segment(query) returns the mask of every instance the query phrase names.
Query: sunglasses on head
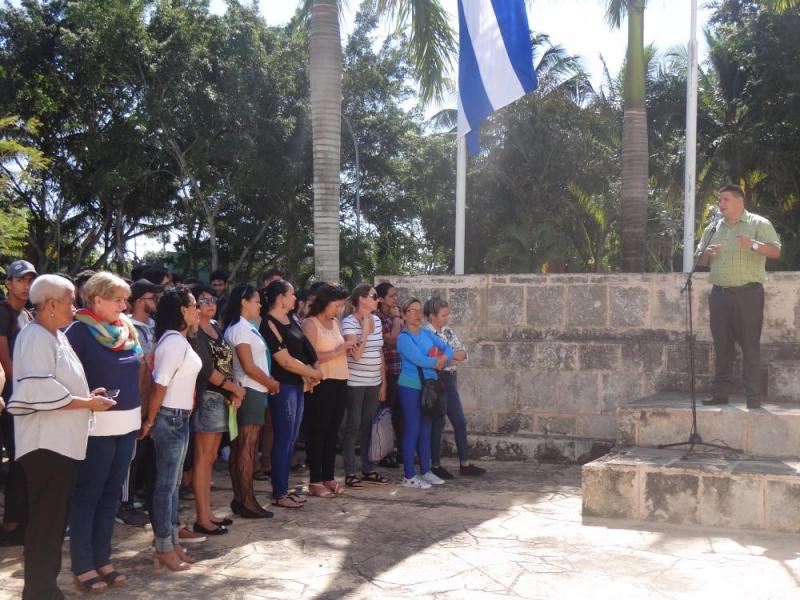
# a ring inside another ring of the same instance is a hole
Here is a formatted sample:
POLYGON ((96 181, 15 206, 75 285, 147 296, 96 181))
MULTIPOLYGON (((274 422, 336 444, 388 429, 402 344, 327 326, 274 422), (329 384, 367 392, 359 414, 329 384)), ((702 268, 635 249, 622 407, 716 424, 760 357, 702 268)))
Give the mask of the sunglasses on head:
POLYGON ((198 306, 199 305, 216 305, 217 303, 217 299, 215 298, 202 298, 197 301, 198 306))

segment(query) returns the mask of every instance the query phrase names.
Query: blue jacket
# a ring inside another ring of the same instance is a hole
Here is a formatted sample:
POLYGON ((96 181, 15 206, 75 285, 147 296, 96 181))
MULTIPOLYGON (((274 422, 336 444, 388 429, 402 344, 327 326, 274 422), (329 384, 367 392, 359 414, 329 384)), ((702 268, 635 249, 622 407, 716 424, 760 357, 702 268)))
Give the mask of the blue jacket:
POLYGON ((437 361, 437 357, 432 357, 427 354, 433 346, 438 347, 452 362, 453 358, 453 350, 448 344, 429 331, 423 328, 416 335, 404 329, 398 337, 397 348, 401 358, 401 370, 398 380, 398 385, 416 389, 422 389, 419 374, 418 367, 422 367, 426 379, 438 379, 437 371, 433 368, 437 361))

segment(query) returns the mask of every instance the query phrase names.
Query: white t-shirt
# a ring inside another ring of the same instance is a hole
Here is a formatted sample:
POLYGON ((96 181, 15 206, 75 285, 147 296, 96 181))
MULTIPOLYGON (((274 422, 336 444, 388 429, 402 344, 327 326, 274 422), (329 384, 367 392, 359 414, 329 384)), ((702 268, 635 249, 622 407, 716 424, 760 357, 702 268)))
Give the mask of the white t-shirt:
POLYGON ((193 409, 196 379, 202 367, 202 362, 199 356, 191 347, 185 337, 175 330, 167 330, 162 336, 155 348, 153 381, 167 388, 166 394, 162 403, 162 407, 189 410, 193 409))
POLYGON ((238 344, 249 344, 254 365, 268 375, 270 374, 267 356, 267 348, 264 340, 258 332, 258 329, 245 319, 240 318, 237 323, 229 327, 225 331, 224 337, 234 350, 233 359, 234 374, 240 386, 252 389, 261 392, 267 392, 267 388, 244 372, 235 349, 238 344))
MULTIPOLYGON (((383 354, 383 337, 381 319, 373 314, 374 326, 372 333, 368 336, 363 353, 358 362, 348 353, 348 367, 349 373, 348 386, 357 387, 363 387, 376 386, 382 384, 381 369, 383 354)), ((355 315, 351 314, 342 320, 341 326, 342 336, 354 335, 357 341, 361 341, 362 331, 361 323, 355 315)))

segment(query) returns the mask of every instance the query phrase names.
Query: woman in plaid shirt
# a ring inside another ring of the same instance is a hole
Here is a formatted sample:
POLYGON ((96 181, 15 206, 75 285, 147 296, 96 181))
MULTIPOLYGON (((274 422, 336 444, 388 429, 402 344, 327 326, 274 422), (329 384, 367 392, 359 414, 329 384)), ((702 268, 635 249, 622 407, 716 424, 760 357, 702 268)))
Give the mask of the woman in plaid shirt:
MULTIPOLYGON (((454 431, 455 441, 460 465, 459 474, 463 476, 479 476, 485 474, 485 470, 471 463, 468 456, 466 420, 457 387, 456 365, 452 364, 438 373, 445 386, 446 396, 446 412, 454 431)), ((464 345, 453 330, 448 325, 450 311, 448 302, 438 297, 432 297, 424 305, 424 314, 428 321, 425 327, 448 344, 453 350, 456 364, 467 360, 467 353, 464 345)), ((433 417, 431 448, 431 469, 434 474, 443 479, 452 479, 453 475, 440 465, 442 435, 444 427, 444 416, 433 417)))
MULTIPOLYGON (((398 399, 397 381, 401 370, 401 359, 396 345, 398 337, 402 329, 402 321, 397 304, 397 292, 395 287, 387 282, 383 282, 375 287, 379 299, 378 308, 376 314, 381 322, 384 342, 383 353, 386 372, 386 406, 390 409, 397 448, 396 456, 402 456, 401 445, 403 434, 403 418, 398 399)), ((394 468, 398 467, 397 457, 390 455, 379 463, 382 467, 394 468)))

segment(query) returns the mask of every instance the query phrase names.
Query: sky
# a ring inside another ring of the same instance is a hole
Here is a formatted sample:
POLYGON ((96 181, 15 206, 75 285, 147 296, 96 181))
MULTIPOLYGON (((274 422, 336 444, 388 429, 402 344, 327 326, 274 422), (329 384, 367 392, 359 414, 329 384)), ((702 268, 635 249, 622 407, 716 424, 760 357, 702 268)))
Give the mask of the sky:
MULTIPOLYGON (((534 31, 548 34, 552 43, 562 45, 568 52, 582 57, 595 87, 599 87, 603 81, 602 55, 612 75, 616 75, 624 59, 627 35, 626 22, 619 30, 611 31, 604 20, 604 0, 534 0, 529 10, 529 24, 534 31)), ((657 48, 665 50, 677 45, 687 46, 689 40, 691 7, 691 0, 649 0, 645 15, 645 44, 654 42, 657 48)), ((299 4, 298 0, 259 0, 261 14, 271 26, 283 24, 290 19, 299 4)), ((704 1, 700 0, 697 35, 700 43, 700 57, 702 61, 706 52, 702 30, 712 11, 702 8, 704 1)), ((350 0, 345 11, 342 35, 346 35, 352 27, 352 17, 358 5, 359 0, 350 0)), ((457 0, 441 0, 450 14, 453 27, 457 30, 457 0)), ((217 12, 224 11, 225 0, 211 0, 211 9, 217 12)), ((486 0, 464 0, 469 2, 486 0)))

